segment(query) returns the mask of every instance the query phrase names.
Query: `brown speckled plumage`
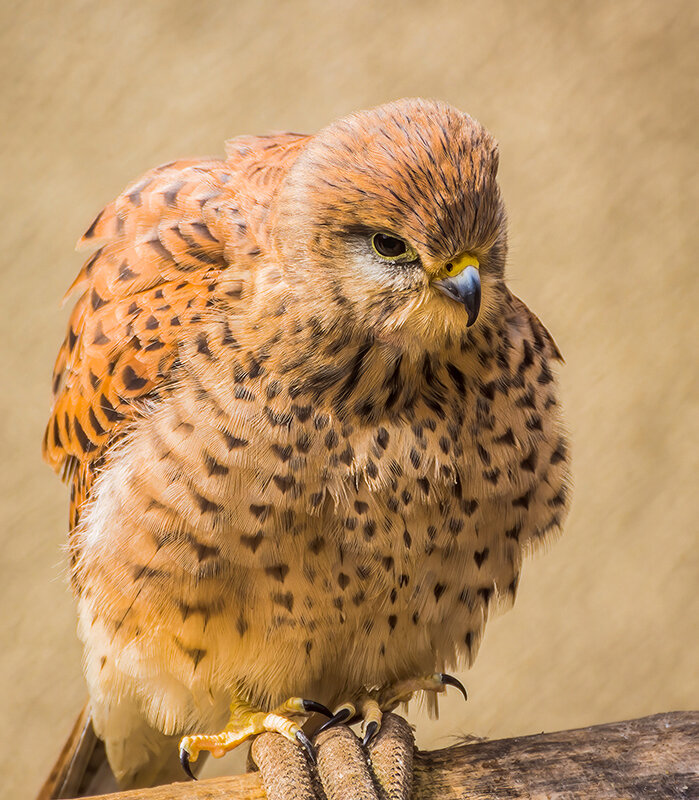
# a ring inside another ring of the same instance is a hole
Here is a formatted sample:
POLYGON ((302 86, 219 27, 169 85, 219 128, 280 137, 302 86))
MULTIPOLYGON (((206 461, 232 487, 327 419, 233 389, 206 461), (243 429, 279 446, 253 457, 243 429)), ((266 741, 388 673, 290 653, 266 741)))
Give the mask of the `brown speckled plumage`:
POLYGON ((231 695, 267 709, 296 694, 333 705, 375 688, 473 661, 491 605, 514 601, 523 553, 561 527, 568 505, 568 457, 551 365, 561 357, 544 325, 505 286, 506 220, 496 181, 497 148, 490 136, 475 120, 441 103, 409 99, 351 116, 312 136, 243 137, 229 142, 226 160, 174 162, 147 173, 101 213, 80 242, 100 245, 73 284, 81 292, 56 364, 53 410, 45 438, 45 458, 71 482, 71 566, 95 725, 123 782, 143 781, 159 737, 221 728, 231 695), (443 263, 464 251, 479 257, 483 296, 480 317, 467 331, 464 308, 431 286, 443 263), (373 231, 388 231, 413 245, 420 260, 411 265, 377 263, 366 241, 373 231), (147 748, 130 747, 143 720, 150 726, 147 748))

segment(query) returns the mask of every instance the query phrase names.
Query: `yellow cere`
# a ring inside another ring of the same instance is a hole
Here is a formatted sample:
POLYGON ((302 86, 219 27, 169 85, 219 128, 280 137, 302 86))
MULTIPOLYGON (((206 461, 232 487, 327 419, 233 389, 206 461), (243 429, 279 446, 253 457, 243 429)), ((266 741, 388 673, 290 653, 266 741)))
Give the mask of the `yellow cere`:
POLYGON ((468 267, 472 266, 478 269, 479 267, 479 260, 474 256, 469 254, 465 254, 450 261, 444 266, 439 275, 438 278, 451 277, 455 277, 468 267))

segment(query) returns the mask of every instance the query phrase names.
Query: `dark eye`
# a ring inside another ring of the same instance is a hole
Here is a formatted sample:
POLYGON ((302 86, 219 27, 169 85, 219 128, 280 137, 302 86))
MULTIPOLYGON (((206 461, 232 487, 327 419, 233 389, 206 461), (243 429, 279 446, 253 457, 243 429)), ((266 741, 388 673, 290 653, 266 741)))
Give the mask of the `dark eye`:
POLYGON ((406 254, 408 250, 406 243, 402 240, 387 234, 377 233, 372 236, 372 243, 374 248, 379 255, 385 258, 392 259, 398 258, 406 254))

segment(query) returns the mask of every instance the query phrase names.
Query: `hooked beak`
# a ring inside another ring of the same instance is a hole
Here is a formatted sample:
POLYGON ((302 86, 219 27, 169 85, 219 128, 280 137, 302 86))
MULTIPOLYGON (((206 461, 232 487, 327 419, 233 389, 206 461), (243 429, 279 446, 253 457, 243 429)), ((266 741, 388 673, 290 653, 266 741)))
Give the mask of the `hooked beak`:
POLYGON ((463 304, 467 312, 467 327, 473 325, 479 314, 481 299, 481 282, 478 270, 479 262, 474 256, 466 255, 447 264, 441 274, 445 276, 434 282, 435 287, 452 299, 463 304))

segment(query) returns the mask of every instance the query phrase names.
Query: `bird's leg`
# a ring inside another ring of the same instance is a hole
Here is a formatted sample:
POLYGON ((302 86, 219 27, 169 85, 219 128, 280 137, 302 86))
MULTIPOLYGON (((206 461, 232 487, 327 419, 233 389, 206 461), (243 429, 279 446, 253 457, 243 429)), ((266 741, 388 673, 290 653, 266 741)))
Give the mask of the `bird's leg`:
POLYGON ((452 676, 444 673, 434 673, 425 677, 404 680, 377 690, 368 690, 355 701, 345 703, 337 708, 331 718, 324 723, 316 732, 319 733, 341 723, 350 723, 358 719, 362 719, 363 744, 366 746, 381 728, 383 712, 393 711, 400 703, 408 702, 416 691, 444 692, 449 685, 458 688, 467 700, 467 691, 460 681, 452 676))
POLYGON ((194 779, 189 763, 196 761, 200 752, 209 751, 215 758, 219 758, 252 736, 265 732, 277 732, 289 740, 300 744, 305 748, 311 761, 315 762, 315 754, 313 746, 298 724, 293 721, 290 717, 302 716, 306 717, 315 712, 331 717, 331 712, 323 705, 303 698, 293 697, 271 711, 259 710, 236 698, 232 702, 230 708, 230 719, 223 731, 216 734, 190 735, 183 738, 180 743, 180 758, 184 771, 194 779))
POLYGON ((426 677, 404 680, 392 685, 383 688, 378 692, 375 701, 379 710, 374 712, 370 721, 365 716, 364 733, 364 742, 365 746, 377 734, 381 727, 383 713, 392 711, 401 703, 407 703, 416 691, 424 691, 442 693, 446 691, 447 686, 453 686, 459 689, 466 700, 468 699, 466 689, 459 680, 446 673, 434 673, 426 677))
POLYGON ((428 691, 438 693, 442 693, 446 691, 447 686, 455 686, 463 695, 465 700, 469 699, 466 690, 460 681, 452 676, 445 673, 434 673, 429 676, 421 678, 404 680, 384 688, 379 692, 378 701, 382 711, 390 711, 394 709, 401 703, 408 702, 416 691, 428 691))
POLYGON ((355 702, 347 702, 338 707, 331 718, 320 727, 316 733, 320 733, 341 723, 350 723, 358 719, 362 719, 362 730, 365 735, 364 744, 379 730, 381 719, 381 707, 377 700, 378 690, 371 690, 359 696, 355 702))

